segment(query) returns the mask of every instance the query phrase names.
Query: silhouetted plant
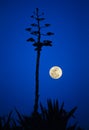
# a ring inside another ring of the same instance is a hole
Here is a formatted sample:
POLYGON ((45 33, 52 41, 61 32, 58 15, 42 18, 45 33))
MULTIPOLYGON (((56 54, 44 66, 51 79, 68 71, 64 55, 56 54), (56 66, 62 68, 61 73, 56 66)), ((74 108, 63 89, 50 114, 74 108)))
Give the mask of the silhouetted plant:
POLYGON ((12 118, 11 120, 12 111, 11 111, 8 116, 2 117, 0 117, 0 130, 9 130, 11 127, 11 122, 12 118))
MULTIPOLYGON (((62 130, 66 130, 67 129, 67 125, 70 118, 73 117, 74 112, 76 111, 77 107, 74 107, 70 112, 64 111, 66 110, 62 107, 64 107, 64 103, 63 102, 60 108, 59 107, 58 100, 54 101, 54 102, 53 104, 51 100, 48 100, 47 102, 47 106, 48 106, 46 110, 46 108, 41 105, 43 104, 40 104, 42 115, 43 121, 44 119, 47 125, 48 123, 48 128, 52 130, 53 129, 60 130, 58 129, 62 130)), ((73 130, 75 129, 76 125, 74 125, 70 127, 74 129, 73 130)))
POLYGON ((16 108, 16 112, 17 114, 19 119, 18 122, 21 128, 24 128, 24 130, 30 130, 28 129, 32 130, 36 130, 34 129, 39 130, 41 127, 42 122, 41 115, 39 113, 35 114, 36 113, 31 113, 33 114, 29 116, 21 115, 17 110, 16 108))
POLYGON ((40 106, 41 112, 39 112, 36 114, 32 113, 32 115, 30 116, 21 115, 16 109, 16 111, 19 118, 19 120, 18 120, 21 127, 25 129, 23 130, 50 130, 48 129, 55 130, 83 130, 79 127, 77 127, 77 123, 72 124, 74 125, 68 126, 68 124, 69 120, 73 117, 74 119, 74 112, 76 111, 77 107, 75 107, 71 110, 68 113, 64 108, 64 103, 62 103, 62 104, 59 108, 58 100, 57 100, 53 102, 50 100, 48 100, 47 103, 47 108, 45 108, 40 102, 40 106))
POLYGON ((33 46, 35 47, 35 51, 37 51, 36 67, 36 75, 35 79, 36 81, 35 94, 35 98, 34 109, 34 113, 37 113, 38 111, 38 107, 39 93, 39 69, 40 55, 41 50, 43 46, 52 46, 52 41, 48 40, 43 40, 42 42, 41 37, 44 36, 50 36, 54 34, 55 33, 50 32, 44 33, 42 33, 41 29, 44 28, 51 26, 49 25, 51 24, 47 23, 42 26, 41 27, 41 23, 44 19, 45 21, 45 18, 41 16, 45 15, 43 14, 45 13, 39 14, 39 10, 37 7, 34 13, 31 17, 31 18, 35 19, 36 23, 32 23, 31 26, 31 28, 26 28, 26 31, 30 32, 30 34, 33 34, 31 35, 36 36, 36 38, 30 37, 32 38, 27 39, 27 42, 33 42, 33 46))

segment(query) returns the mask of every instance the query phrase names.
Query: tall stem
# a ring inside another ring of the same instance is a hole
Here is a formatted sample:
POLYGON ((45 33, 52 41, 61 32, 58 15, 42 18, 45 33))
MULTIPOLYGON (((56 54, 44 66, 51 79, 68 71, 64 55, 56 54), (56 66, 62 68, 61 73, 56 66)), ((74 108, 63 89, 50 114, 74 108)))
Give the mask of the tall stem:
POLYGON ((37 17, 37 21, 38 29, 38 42, 37 40, 38 46, 37 53, 36 66, 36 74, 35 81, 36 79, 35 93, 35 100, 34 109, 34 113, 37 113, 38 112, 38 108, 39 94, 39 68, 40 56, 40 52, 41 50, 40 45, 39 47, 41 37, 40 32, 40 25, 38 11, 38 7, 36 10, 37 15, 36 13, 37 17))
POLYGON ((35 100, 34 109, 34 113, 37 113, 38 111, 38 107, 39 93, 39 68, 40 54, 40 50, 38 50, 37 53, 36 68, 36 77, 35 78, 36 82, 35 95, 35 100))

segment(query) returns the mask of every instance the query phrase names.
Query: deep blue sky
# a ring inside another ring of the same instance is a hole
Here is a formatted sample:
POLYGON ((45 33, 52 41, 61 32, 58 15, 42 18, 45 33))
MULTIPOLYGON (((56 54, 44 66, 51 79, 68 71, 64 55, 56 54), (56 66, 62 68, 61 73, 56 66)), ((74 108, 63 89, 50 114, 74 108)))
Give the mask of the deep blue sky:
POLYGON ((11 109, 13 110, 15 106, 19 111, 27 114, 33 110, 34 99, 35 85, 35 73, 36 53, 31 43, 25 42, 31 35, 24 30, 33 22, 30 17, 37 6, 40 10, 40 12, 44 12, 46 20, 42 23, 50 23, 51 25, 47 31, 51 31, 55 33, 55 35, 49 38, 53 41, 53 47, 44 47, 41 54, 40 65, 40 102, 41 100, 45 106, 48 98, 54 99, 58 99, 60 103, 65 102, 65 108, 68 110, 75 106, 78 106, 78 110, 76 112, 76 117, 82 127, 87 128, 89 127, 89 68, 89 1, 87 0, 28 0, 0 0, 0 115, 4 115, 8 113, 11 109), (63 75, 60 79, 56 80, 51 79, 49 75, 49 68, 55 65, 57 65, 61 67, 63 71, 63 75))

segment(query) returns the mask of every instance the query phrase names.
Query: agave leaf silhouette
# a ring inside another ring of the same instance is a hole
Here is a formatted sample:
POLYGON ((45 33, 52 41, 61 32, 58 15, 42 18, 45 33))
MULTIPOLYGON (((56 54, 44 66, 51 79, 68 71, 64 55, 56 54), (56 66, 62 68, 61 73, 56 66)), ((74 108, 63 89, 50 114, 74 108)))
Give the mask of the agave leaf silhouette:
POLYGON ((15 110, 17 114, 19 119, 18 122, 20 125, 24 127, 25 125, 25 123, 23 117, 18 111, 15 107, 15 110))
POLYGON ((75 117, 73 115, 77 108, 78 107, 74 107, 68 114, 67 116, 68 120, 70 117, 75 117))
POLYGON ((6 120, 5 116, 2 120, 2 125, 0 127, 2 127, 3 130, 9 130, 11 126, 10 127, 11 119, 12 111, 11 111, 8 116, 6 120))
POLYGON ((8 116, 6 124, 8 124, 10 121, 12 113, 12 111, 11 111, 8 116))
POLYGON ((16 122, 13 118, 12 121, 12 128, 14 128, 14 130, 17 126, 16 122))

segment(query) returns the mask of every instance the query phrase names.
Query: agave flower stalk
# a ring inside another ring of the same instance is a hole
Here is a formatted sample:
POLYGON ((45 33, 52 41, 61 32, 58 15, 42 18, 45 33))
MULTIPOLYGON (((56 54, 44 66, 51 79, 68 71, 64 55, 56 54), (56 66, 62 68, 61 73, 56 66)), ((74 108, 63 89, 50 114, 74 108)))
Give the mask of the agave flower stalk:
POLYGON ((36 84, 35 89, 35 98, 34 109, 34 113, 37 113, 38 112, 38 108, 39 94, 39 69, 40 57, 40 53, 42 49, 43 46, 52 46, 52 41, 48 40, 43 40, 42 42, 41 37, 44 36, 50 36, 54 34, 55 33, 49 32, 45 33, 47 34, 41 32, 43 31, 40 29, 48 27, 51 25, 47 23, 42 26, 41 27, 41 22, 45 20, 45 18, 41 16, 45 15, 43 14, 45 13, 39 14, 39 10, 37 7, 36 9, 32 16, 30 17, 34 19, 35 19, 36 23, 32 23, 31 26, 31 28, 26 28, 26 31, 31 32, 29 33, 36 37, 37 38, 30 37, 30 38, 26 40, 29 42, 33 42, 33 46, 35 47, 35 51, 37 51, 36 65, 36 69, 35 80, 36 83, 35 86, 36 84))

